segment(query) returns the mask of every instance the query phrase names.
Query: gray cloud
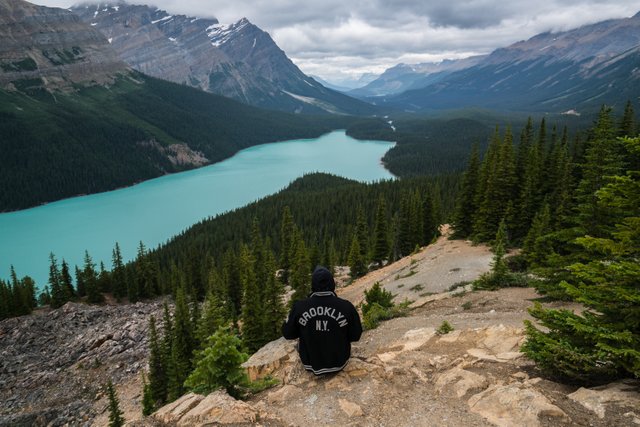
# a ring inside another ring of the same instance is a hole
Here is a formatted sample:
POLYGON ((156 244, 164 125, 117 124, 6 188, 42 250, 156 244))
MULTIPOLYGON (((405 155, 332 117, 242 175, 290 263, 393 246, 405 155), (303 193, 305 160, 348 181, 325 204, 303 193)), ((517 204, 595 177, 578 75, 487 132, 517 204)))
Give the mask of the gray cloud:
MULTIPOLYGON (((276 42, 303 71, 332 80, 358 75, 368 71, 379 72, 400 62, 411 63, 457 58, 490 51, 530 37, 540 32, 565 30, 606 19, 631 16, 639 11, 640 5, 634 0, 541 0, 534 2, 527 0, 460 0, 452 1, 430 0, 309 0, 302 2, 294 0, 140 0, 135 2, 153 4, 172 13, 218 18, 222 23, 229 23, 245 17, 270 33, 276 42)), ((69 7, 74 0, 35 0, 40 4, 62 7, 69 7)))

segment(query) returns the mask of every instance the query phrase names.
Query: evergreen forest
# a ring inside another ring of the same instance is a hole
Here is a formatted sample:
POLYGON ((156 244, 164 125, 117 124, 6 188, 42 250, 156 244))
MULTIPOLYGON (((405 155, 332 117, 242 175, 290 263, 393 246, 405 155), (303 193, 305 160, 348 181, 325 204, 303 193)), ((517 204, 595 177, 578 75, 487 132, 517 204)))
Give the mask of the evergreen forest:
MULTIPOLYGON (((507 259, 513 268, 534 273, 536 290, 548 299, 572 300, 585 305, 585 311, 579 314, 566 310, 545 309, 538 303, 529 311, 538 322, 526 322, 528 339, 522 350, 548 375, 566 381, 588 384, 610 381, 615 378, 640 377, 640 177, 640 143, 632 104, 628 103, 621 117, 616 118, 610 108, 603 106, 594 125, 587 134, 568 138, 567 129, 547 128, 544 120, 537 126, 530 120, 522 131, 517 146, 509 128, 501 134, 497 129, 482 160, 477 150, 473 152, 463 178, 453 221, 456 236, 494 244, 521 247, 522 253, 507 259)), ((507 274, 500 274, 502 280, 489 283, 494 286, 518 286, 520 282, 507 274)))

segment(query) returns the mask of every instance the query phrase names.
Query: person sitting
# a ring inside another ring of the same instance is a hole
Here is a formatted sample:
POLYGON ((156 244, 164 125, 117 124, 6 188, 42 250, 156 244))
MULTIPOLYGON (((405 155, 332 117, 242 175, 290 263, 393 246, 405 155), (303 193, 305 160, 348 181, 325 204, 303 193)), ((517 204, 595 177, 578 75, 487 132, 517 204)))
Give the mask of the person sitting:
POLYGON ((288 340, 299 339, 298 350, 301 361, 305 369, 312 372, 316 375, 338 372, 346 366, 351 354, 351 343, 359 340, 362 333, 361 321, 358 312, 350 301, 337 297, 335 290, 335 282, 331 273, 327 268, 318 265, 312 274, 312 292, 308 298, 294 302, 287 319, 282 328, 282 335, 288 340))

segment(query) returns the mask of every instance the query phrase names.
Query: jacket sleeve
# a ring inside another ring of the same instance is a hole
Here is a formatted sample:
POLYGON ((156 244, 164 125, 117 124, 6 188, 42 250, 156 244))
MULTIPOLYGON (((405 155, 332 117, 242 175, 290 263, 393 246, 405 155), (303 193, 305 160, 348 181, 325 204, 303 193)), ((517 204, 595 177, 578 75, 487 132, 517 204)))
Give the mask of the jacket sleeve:
POLYGON ((283 324, 281 329, 283 337, 288 340, 295 339, 299 337, 299 331, 296 319, 297 321, 295 313, 296 311, 295 303, 286 320, 283 324))
POLYGON ((352 305, 352 314, 351 319, 349 323, 349 338, 352 343, 359 340, 361 336, 362 332, 362 328, 361 321, 360 317, 356 309, 352 305))

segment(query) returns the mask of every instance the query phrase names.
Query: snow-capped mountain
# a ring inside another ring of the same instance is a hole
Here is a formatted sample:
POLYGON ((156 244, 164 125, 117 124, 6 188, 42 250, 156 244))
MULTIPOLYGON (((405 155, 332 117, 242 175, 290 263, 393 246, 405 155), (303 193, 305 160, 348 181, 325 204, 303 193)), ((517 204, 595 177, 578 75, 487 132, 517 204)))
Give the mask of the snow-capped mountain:
POLYGON ((323 112, 344 113, 368 113, 372 111, 372 106, 326 88, 300 71, 274 42, 269 35, 245 18, 231 25, 223 25, 215 19, 173 15, 152 6, 119 4, 87 4, 75 6, 71 9, 86 22, 104 34, 124 61, 136 69, 152 76, 197 87, 203 90, 233 98, 252 105, 292 112, 317 113, 323 112))
POLYGON ((484 56, 474 56, 472 57, 456 60, 446 60, 435 63, 403 64, 399 64, 388 69, 376 79, 362 87, 348 92, 350 94, 357 97, 364 97, 381 96, 401 93, 405 91, 426 86, 441 80, 445 77, 453 72, 468 68, 480 62, 484 56))

